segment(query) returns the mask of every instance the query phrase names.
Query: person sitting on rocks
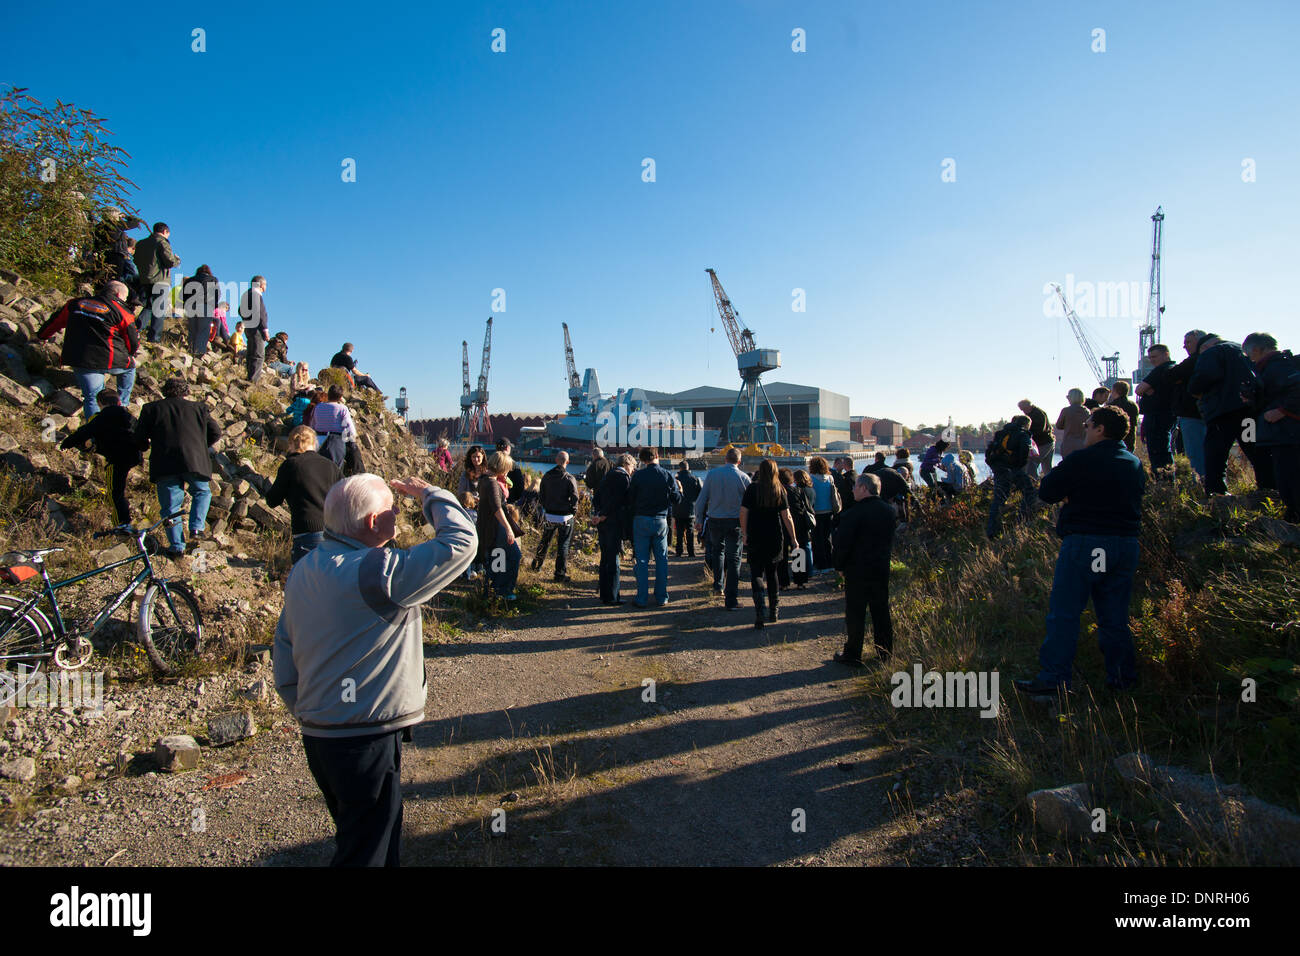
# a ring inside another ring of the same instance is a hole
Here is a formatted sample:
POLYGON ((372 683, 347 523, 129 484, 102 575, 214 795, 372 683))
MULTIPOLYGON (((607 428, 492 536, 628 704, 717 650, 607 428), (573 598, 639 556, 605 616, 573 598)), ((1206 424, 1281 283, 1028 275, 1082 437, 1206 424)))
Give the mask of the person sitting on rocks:
POLYGON ((296 365, 290 381, 290 393, 295 396, 303 396, 310 397, 311 387, 311 379, 308 364, 300 360, 296 365))
POLYGON ((360 372, 355 361, 352 357, 354 347, 352 343, 345 342, 341 350, 332 357, 330 365, 333 368, 339 368, 344 370, 355 387, 366 388, 379 391, 378 387, 370 376, 360 372))
POLYGON ((106 484, 115 526, 128 524, 131 520, 126 488, 130 470, 142 463, 143 459, 133 434, 135 419, 126 408, 121 406, 118 393, 105 389, 96 396, 101 410, 63 440, 60 447, 67 449, 79 447, 89 440, 93 442, 96 451, 106 459, 106 484))
POLYGON ((266 505, 273 508, 287 501, 290 510, 292 543, 291 563, 295 564, 320 544, 324 536, 323 507, 329 491, 343 476, 336 464, 316 451, 316 435, 310 427, 299 425, 290 432, 288 454, 266 496, 266 505))
POLYGON ((279 373, 282 378, 290 378, 294 372, 294 367, 290 362, 287 355, 287 332, 280 331, 267 343, 265 351, 265 365, 279 373))
POLYGON ((343 403, 343 391, 339 385, 331 385, 328 392, 328 401, 318 404, 313 413, 311 424, 319 439, 319 451, 340 467, 344 465, 348 444, 355 444, 357 437, 356 428, 349 410, 343 403))
POLYGON ((128 406, 136 375, 135 355, 139 347, 138 332, 133 315, 124 307, 128 289, 120 281, 110 281, 99 295, 71 299, 36 332, 39 340, 46 340, 65 330, 60 363, 71 367, 82 393, 84 419, 88 421, 100 410, 95 398, 104 387, 106 378, 116 377, 121 405, 128 406))
MULTIPOLYGON (((150 448, 150 479, 157 487, 159 504, 164 517, 182 512, 187 486, 192 499, 189 524, 191 543, 205 530, 207 513, 211 500, 209 481, 211 474, 209 448, 220 438, 221 430, 211 418, 205 405, 188 400, 189 386, 184 378, 174 377, 163 383, 163 399, 145 405, 134 431, 139 449, 150 448)), ((186 553, 181 524, 178 517, 168 525, 169 556, 178 557, 186 553)))

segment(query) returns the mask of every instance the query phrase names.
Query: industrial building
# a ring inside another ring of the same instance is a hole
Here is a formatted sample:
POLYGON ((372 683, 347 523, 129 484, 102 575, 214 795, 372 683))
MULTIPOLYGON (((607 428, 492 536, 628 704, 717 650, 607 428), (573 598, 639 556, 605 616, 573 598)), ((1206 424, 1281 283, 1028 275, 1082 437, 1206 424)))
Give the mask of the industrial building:
MULTIPOLYGON (((814 447, 824 447, 832 442, 849 440, 849 396, 816 387, 781 382, 765 383, 766 394, 777 417, 778 429, 777 441, 788 448, 806 443, 814 447)), ((645 397, 658 408, 690 416, 700 412, 705 427, 720 429, 724 434, 737 399, 737 389, 708 386, 701 386, 677 393, 669 393, 645 390, 645 397)))

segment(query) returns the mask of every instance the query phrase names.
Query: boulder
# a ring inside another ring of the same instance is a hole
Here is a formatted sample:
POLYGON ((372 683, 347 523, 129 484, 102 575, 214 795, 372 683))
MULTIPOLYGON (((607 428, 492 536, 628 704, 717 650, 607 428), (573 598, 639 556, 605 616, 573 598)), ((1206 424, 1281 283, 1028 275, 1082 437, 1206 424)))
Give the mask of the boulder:
POLYGON ((34 404, 39 394, 31 388, 17 382, 6 375, 0 374, 0 396, 12 404, 25 407, 34 404))
POLYGON ((36 767, 35 760, 31 757, 20 757, 0 764, 0 778, 15 780, 22 782, 30 782, 36 778, 36 767))
POLYGON ((1035 825, 1047 832, 1059 836, 1079 837, 1091 835, 1092 814, 1088 805, 1089 791, 1086 782, 1061 787, 1034 791, 1027 797, 1034 819, 1035 825))
POLYGON ((65 388, 55 392, 49 399, 54 408, 66 416, 71 416, 82 410, 82 401, 80 396, 65 388))
POLYGON ((288 530, 290 523, 290 515, 282 508, 270 508, 260 502, 253 502, 248 507, 247 515, 261 527, 274 530, 288 530))
POLYGON ((14 347, 7 345, 0 345, 0 371, 20 385, 30 385, 31 377, 27 370, 25 362, 21 354, 14 347))
POLYGON ((176 772, 197 769, 201 752, 200 747, 191 735, 170 735, 157 740, 154 749, 154 758, 162 772, 176 772))
POLYGON ((257 729, 252 713, 248 711, 222 714, 208 721, 208 736, 212 745, 220 746, 253 736, 257 729))

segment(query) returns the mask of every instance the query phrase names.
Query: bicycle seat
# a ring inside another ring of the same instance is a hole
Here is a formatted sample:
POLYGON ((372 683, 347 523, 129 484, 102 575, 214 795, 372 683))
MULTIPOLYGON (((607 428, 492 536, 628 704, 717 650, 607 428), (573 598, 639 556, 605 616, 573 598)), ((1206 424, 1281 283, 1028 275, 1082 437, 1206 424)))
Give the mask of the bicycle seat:
POLYGON ((33 563, 39 563, 43 560, 43 556, 47 554, 62 552, 64 548, 45 548, 43 549, 13 549, 5 554, 4 557, 16 556, 21 560, 33 563))

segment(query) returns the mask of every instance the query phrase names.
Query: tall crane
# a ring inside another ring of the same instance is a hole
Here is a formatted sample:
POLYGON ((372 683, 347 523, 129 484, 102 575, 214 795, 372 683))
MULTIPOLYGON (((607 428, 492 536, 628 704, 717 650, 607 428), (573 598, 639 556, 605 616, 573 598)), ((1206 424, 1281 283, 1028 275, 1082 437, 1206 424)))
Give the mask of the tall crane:
POLYGON ((460 400, 460 412, 456 435, 458 440, 467 439, 469 434, 470 415, 473 404, 470 387, 467 341, 462 340, 462 374, 463 388, 460 400))
POLYGON ((738 314, 722 287, 714 269, 708 268, 716 305, 730 343, 736 356, 742 384, 728 422, 726 433, 727 440, 732 443, 776 442, 778 438, 778 426, 776 414, 767 396, 761 381, 762 373, 780 368, 780 352, 776 349, 758 349, 752 330, 741 325, 738 314))
MULTIPOLYGON (((459 440, 472 442, 478 439, 491 439, 492 435, 491 423, 488 414, 488 380, 489 376, 492 323, 490 316, 487 321, 480 372, 475 390, 465 392, 461 399, 463 410, 468 400, 468 411, 463 411, 458 436, 459 440)), ((468 388, 468 367, 467 344, 463 344, 463 377, 466 389, 468 388)))
POLYGON ((1100 362, 1094 348, 1074 310, 1067 301, 1060 285, 1053 283, 1053 287, 1059 298, 1066 317, 1086 359, 1101 386, 1109 388, 1119 379, 1119 353, 1101 357, 1100 362))
POLYGON ((1139 351, 1138 366, 1134 373, 1134 381, 1141 381, 1150 372, 1152 365, 1147 355, 1149 347, 1160 342, 1161 332, 1161 319, 1165 308, 1161 288, 1161 255, 1163 212, 1159 206, 1151 218, 1153 225, 1153 234, 1149 284, 1150 292, 1145 323, 1139 330, 1139 351))
POLYGON ((568 393, 570 400, 569 412, 577 412, 584 395, 579 376, 576 369, 576 364, 567 323, 562 323, 564 339, 566 370, 566 375, 568 382, 568 393))

